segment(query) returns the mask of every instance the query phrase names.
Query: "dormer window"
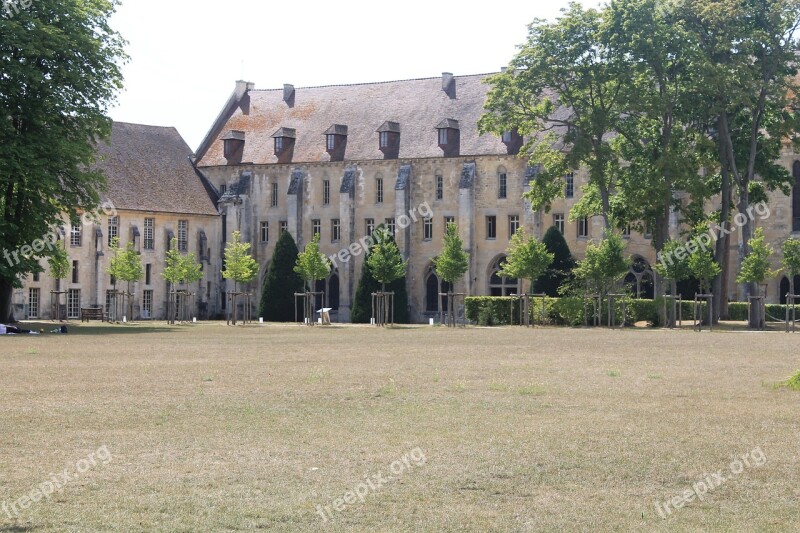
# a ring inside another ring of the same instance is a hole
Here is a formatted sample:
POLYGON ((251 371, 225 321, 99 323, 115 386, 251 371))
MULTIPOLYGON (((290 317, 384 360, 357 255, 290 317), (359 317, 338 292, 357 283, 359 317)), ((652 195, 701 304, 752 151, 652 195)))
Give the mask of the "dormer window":
POLYGON ((245 141, 245 132, 236 130, 231 130, 222 138, 224 145, 224 156, 228 163, 229 164, 237 164, 241 163, 245 141))
POLYGON ((516 129, 512 129, 504 132, 501 137, 502 141, 506 146, 508 154, 513 155, 518 154, 523 144, 523 139, 516 129))
POLYGON ((332 161, 340 161, 344 159, 345 150, 347 141, 348 129, 347 125, 334 124, 327 130, 324 133, 326 137, 326 150, 330 155, 332 161))
POLYGON ((379 149, 383 152, 386 159, 396 159, 399 155, 400 129, 400 124, 396 122, 386 121, 379 127, 377 131, 379 134, 379 149))
POLYGON ((296 135, 296 130, 292 128, 288 128, 282 127, 272 135, 274 142, 274 152, 278 159, 279 163, 287 163, 291 161, 296 135))
POLYGON ((439 147, 443 150, 445 157, 457 156, 459 155, 460 145, 460 134, 459 121, 452 119, 445 119, 436 126, 438 133, 438 141, 439 147))

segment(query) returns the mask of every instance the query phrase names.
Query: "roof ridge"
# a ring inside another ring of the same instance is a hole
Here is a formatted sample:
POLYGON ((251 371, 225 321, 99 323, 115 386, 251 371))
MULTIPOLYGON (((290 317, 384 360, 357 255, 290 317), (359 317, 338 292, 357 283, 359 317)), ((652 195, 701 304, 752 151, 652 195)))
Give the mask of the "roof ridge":
MULTIPOLYGON (((298 87, 295 89, 314 89, 321 88, 344 87, 350 87, 374 85, 386 84, 404 82, 419 81, 436 80, 441 79, 441 76, 434 76, 432 77, 426 77, 402 79, 389 80, 369 82, 332 84, 322 85, 317 85, 298 87)), ((487 73, 483 73, 463 75, 456 75, 455 78, 482 77, 497 74, 497 72, 491 72, 487 73)), ((253 89, 249 92, 262 92, 283 91, 282 86, 281 88, 261 89, 253 89)))
POLYGON ((134 126, 138 126, 148 128, 174 129, 177 131, 177 128, 174 126, 167 126, 148 124, 137 123, 124 121, 118 121, 112 119, 112 124, 129 125, 134 126))

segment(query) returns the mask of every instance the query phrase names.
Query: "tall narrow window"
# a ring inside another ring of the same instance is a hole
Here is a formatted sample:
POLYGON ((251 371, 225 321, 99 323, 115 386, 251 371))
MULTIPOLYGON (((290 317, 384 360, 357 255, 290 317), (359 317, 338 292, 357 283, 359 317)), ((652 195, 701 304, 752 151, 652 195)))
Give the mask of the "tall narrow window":
POLYGON ((260 224, 260 241, 263 243, 269 243, 269 225, 268 221, 262 221, 260 224))
POLYGON ((565 230, 565 219, 563 214, 553 214, 553 224, 563 235, 565 230))
POLYGON ((565 176, 565 198, 574 198, 574 173, 570 173, 565 176))
POLYGON ((448 129, 446 128, 439 128, 438 133, 439 145, 447 145, 448 143, 448 129))
POLYGON ((72 269, 71 273, 72 281, 73 284, 78 284, 79 282, 79 261, 73 259, 72 264, 72 269))
POLYGON ((433 236, 433 219, 429 217, 423 218, 423 240, 432 240, 433 236))
POLYGON ((336 146, 336 135, 335 135, 330 134, 326 135, 326 150, 331 151, 335 150, 336 146))
POLYGON ((40 288, 29 288, 29 294, 28 317, 30 319, 35 319, 39 317, 40 288))
POLYGON ((284 232, 288 231, 288 221, 280 221, 279 224, 279 228, 280 234, 284 233, 284 232))
POLYGON ((108 243, 110 247, 114 239, 119 237, 119 216, 110 216, 108 219, 108 243))
POLYGON ((329 205, 330 203, 330 180, 323 180, 322 185, 323 183, 323 199, 322 201, 323 205, 329 205))
POLYGON ((220 196, 222 196, 226 193, 227 189, 227 185, 225 184, 221 184, 219 188, 220 194, 220 196))
POLYGON ((146 264, 145 267, 145 284, 147 285, 151 285, 152 281, 152 264, 146 264))
POLYGON ((387 230, 390 235, 394 237, 396 233, 396 227, 395 218, 386 218, 385 221, 385 225, 387 230))
POLYGON ((379 132, 379 147, 382 148, 387 148, 389 145, 389 132, 387 131, 381 131, 383 132, 379 132))
POLYGON ((188 251, 188 220, 178 220, 178 249, 180 252, 184 252, 188 251))
POLYGON ((383 178, 376 178, 376 203, 383 203, 384 199, 384 183, 383 178))
POLYGON ((70 245, 73 247, 80 247, 82 244, 82 233, 80 225, 72 225, 70 231, 70 245))
POLYGON ((486 239, 496 239, 497 227, 497 216, 486 216, 486 239))
POLYGON ((276 183, 272 183, 271 205, 273 207, 277 207, 278 205, 278 184, 276 183))
POLYGON ((446 231, 447 226, 452 223, 455 223, 455 217, 451 216, 445 216, 444 219, 444 227, 446 231))
POLYGON ((80 289, 69 289, 67 299, 67 318, 71 319, 75 319, 79 318, 80 313, 81 293, 80 289))
POLYGON ((578 222, 578 237, 589 237, 589 222, 588 217, 582 217, 578 222))
POLYGON ((519 215, 509 215, 508 220, 509 218, 509 239, 516 233, 520 226, 520 222, 519 215))
POLYGON ((340 219, 332 219, 331 224, 331 242, 339 242, 341 237, 340 219))
POLYGON ((435 178, 436 180, 436 200, 442 200, 443 198, 443 176, 438 174, 437 174, 435 178))
POLYGON ((365 221, 365 236, 371 236, 375 229, 375 222, 373 218, 366 218, 365 221))
POLYGON ((154 250, 154 228, 155 218, 144 218, 144 225, 143 248, 147 250, 154 250))
POLYGON ((498 198, 502 199, 507 198, 507 173, 503 172, 498 175, 498 198))
POLYGON ((321 238, 321 220, 319 219, 313 219, 312 222, 312 237, 316 235, 320 235, 321 238))

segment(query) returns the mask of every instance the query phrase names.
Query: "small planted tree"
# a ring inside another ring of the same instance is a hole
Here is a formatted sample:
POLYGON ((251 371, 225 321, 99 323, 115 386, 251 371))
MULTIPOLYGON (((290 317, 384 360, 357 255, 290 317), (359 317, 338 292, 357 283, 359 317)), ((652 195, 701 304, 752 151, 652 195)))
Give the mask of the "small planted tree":
POLYGON ((533 291, 536 293, 543 293, 551 297, 556 297, 560 295, 559 288, 570 280, 576 263, 562 234, 555 226, 551 226, 544 235, 542 242, 546 247, 548 251, 554 255, 553 261, 544 274, 536 280, 533 291))
POLYGON ((114 286, 115 300, 117 291, 116 282, 121 281, 128 283, 125 293, 123 293, 123 309, 128 309, 128 316, 132 316, 132 284, 141 279, 143 275, 143 269, 141 259, 139 253, 135 250, 133 242, 129 242, 124 250, 119 248, 119 241, 117 237, 112 240, 111 251, 112 256, 107 271, 112 277, 114 281, 114 286))
POLYGON ((305 299, 304 314, 308 324, 313 324, 313 308, 314 300, 313 295, 309 293, 314 289, 315 282, 328 276, 330 272, 330 262, 326 256, 320 252, 319 247, 320 236, 317 232, 313 237, 312 241, 307 244, 304 251, 298 254, 294 270, 303 280, 307 288, 305 299))
MULTIPOLYGON (((387 290, 394 293, 392 314, 395 323, 408 323, 410 318, 408 312, 408 299, 405 274, 386 285, 382 285, 375 278, 371 271, 369 264, 369 259, 373 250, 368 250, 362 266, 361 272, 354 296, 351 313, 351 322, 356 323, 370 323, 372 316, 372 294, 380 290, 384 292, 387 290)), ((384 225, 379 225, 374 231, 373 236, 394 241, 390 233, 384 230, 384 225)))
MULTIPOLYGON (((688 256, 685 251, 686 246, 683 242, 676 240, 670 240, 665 243, 661 253, 660 260, 653 268, 657 274, 666 280, 670 280, 671 294, 674 298, 677 293, 677 283, 690 278, 692 274, 688 262, 688 256)), ((676 311, 677 301, 673 299, 673 304, 670 308, 670 313, 668 319, 673 326, 677 320, 676 311)), ((663 316, 667 318, 666 305, 666 299, 664 299, 664 308, 663 316)))
POLYGON ((579 261, 574 272, 578 280, 582 282, 587 289, 600 297, 602 301, 608 295, 619 280, 630 269, 630 259, 624 256, 624 245, 620 236, 616 234, 610 234, 596 244, 590 242, 587 246, 584 260, 579 261))
POLYGON ((224 252, 225 268, 222 273, 223 278, 233 280, 234 284, 233 297, 233 321, 234 325, 236 321, 236 315, 238 291, 238 284, 247 284, 258 274, 258 265, 254 258, 250 255, 251 243, 241 242, 241 233, 238 231, 234 231, 231 240, 227 244, 224 252))
POLYGON ((375 235, 376 241, 371 250, 370 255, 366 259, 370 272, 376 281, 381 284, 381 294, 377 301, 377 310, 376 324, 381 325, 386 323, 389 313, 390 305, 393 306, 393 298, 389 298, 386 294, 386 285, 404 277, 406 273, 408 262, 403 260, 402 256, 395 242, 389 238, 385 230, 379 229, 375 235))
MULTIPOLYGON (((443 280, 448 282, 452 288, 457 281, 461 279, 467 271, 469 267, 469 254, 463 249, 463 242, 458 234, 458 229, 455 223, 452 222, 447 224, 446 230, 444 236, 442 253, 437 257, 433 259, 434 267, 437 275, 443 280)), ((453 293, 451 288, 447 298, 447 309, 449 325, 455 326, 455 317, 453 311, 453 293)))
POLYGON ((65 241, 61 238, 53 249, 51 254, 48 259, 49 271, 52 278, 56 280, 55 300, 55 320, 61 320, 61 280, 66 279, 70 272, 71 267, 65 245, 65 241))
MULTIPOLYGON (((530 291, 532 294, 535 281, 544 273, 554 260, 554 254, 548 251, 546 245, 532 237, 527 236, 524 227, 520 227, 512 237, 507 252, 507 256, 499 274, 504 277, 530 280, 530 291)), ((530 320, 529 299, 526 295, 521 306, 521 317, 524 317, 524 323, 528 326, 530 320)))
MULTIPOLYGON (((760 289, 765 280, 778 274, 779 270, 772 270, 770 259, 773 253, 772 246, 766 243, 762 228, 757 228, 749 242, 750 253, 745 257, 737 278, 737 283, 755 283, 756 296, 760 296, 760 289)), ((753 299, 750 303, 750 328, 763 328, 765 321, 763 301, 753 299)))
POLYGON ((179 250, 177 238, 172 237, 170 244, 170 249, 166 252, 165 265, 162 275, 169 285, 168 289, 169 295, 168 322, 174 323, 176 316, 184 317, 186 298, 180 298, 178 292, 183 284, 184 295, 188 296, 188 285, 203 279, 202 267, 196 259, 194 252, 184 256, 179 250))
POLYGON ((702 293, 708 294, 711 289, 711 285, 713 281, 721 272, 721 266, 715 261, 712 252, 701 248, 697 248, 689 255, 687 264, 692 274, 700 283, 700 289, 702 293))
POLYGON ((269 269, 263 286, 259 314, 264 320, 274 322, 293 322, 296 318, 294 314, 295 299, 294 294, 303 288, 303 279, 293 270, 297 262, 298 250, 294 240, 288 231, 282 231, 278 240, 270 262, 269 269))

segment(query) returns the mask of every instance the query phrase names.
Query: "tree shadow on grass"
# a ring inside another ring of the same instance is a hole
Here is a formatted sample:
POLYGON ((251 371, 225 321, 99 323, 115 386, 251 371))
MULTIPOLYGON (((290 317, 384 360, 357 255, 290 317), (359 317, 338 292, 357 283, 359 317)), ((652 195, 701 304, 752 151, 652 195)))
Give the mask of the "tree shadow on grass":
POLYGON ((54 329, 59 328, 63 325, 68 327, 68 335, 93 336, 128 334, 165 334, 180 331, 193 326, 169 325, 142 325, 133 323, 129 324, 107 324, 94 326, 87 324, 85 325, 77 323, 38 323, 33 322, 29 323, 20 323, 20 327, 34 331, 44 331, 44 336, 49 337, 60 335, 60 333, 51 333, 54 329))

